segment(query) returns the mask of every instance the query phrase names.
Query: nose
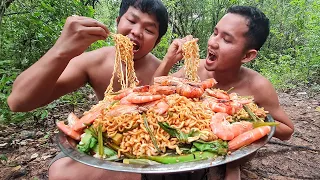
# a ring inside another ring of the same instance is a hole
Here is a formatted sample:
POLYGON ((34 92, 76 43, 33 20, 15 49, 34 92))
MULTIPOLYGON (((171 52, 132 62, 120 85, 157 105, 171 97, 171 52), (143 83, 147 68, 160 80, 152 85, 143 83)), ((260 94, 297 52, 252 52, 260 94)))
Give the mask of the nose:
POLYGON ((218 49, 219 47, 219 45, 217 40, 217 36, 216 36, 213 34, 212 34, 208 41, 208 46, 214 49, 218 49))
POLYGON ((133 27, 132 28, 131 32, 135 37, 140 38, 142 37, 142 31, 143 31, 141 27, 138 25, 137 25, 133 27))

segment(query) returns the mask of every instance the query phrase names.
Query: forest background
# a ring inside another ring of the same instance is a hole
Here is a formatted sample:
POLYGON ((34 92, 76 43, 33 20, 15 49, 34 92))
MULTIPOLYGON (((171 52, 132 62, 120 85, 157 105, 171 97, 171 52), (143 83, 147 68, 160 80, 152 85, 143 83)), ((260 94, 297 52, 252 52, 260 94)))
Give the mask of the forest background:
MULTIPOLYGON (((189 0, 163 0, 169 12, 169 28, 167 33, 152 53, 162 59, 173 39, 191 34, 199 39, 200 52, 202 59, 206 54, 207 40, 211 34, 215 25, 231 5, 251 5, 259 8, 269 17, 271 24, 271 32, 267 41, 261 50, 258 58, 247 66, 261 73, 271 81, 278 91, 287 92, 296 89, 307 89, 316 93, 320 91, 320 36, 320 0, 314 0, 203 0, 199 1, 189 0)), ((74 14, 91 17, 104 23, 112 32, 116 32, 116 19, 119 10, 120 0, 0 0, 0 123, 16 123, 27 120, 41 120, 46 118, 49 112, 59 103, 67 103, 75 108, 86 103, 87 91, 79 90, 64 96, 45 107, 26 113, 14 113, 10 111, 7 102, 7 98, 10 94, 13 82, 22 71, 29 67, 50 49, 58 38, 67 17, 74 14)), ((91 45, 88 51, 114 44, 109 37, 106 41, 99 41, 91 45)), ((182 66, 178 64, 173 71, 182 66)))

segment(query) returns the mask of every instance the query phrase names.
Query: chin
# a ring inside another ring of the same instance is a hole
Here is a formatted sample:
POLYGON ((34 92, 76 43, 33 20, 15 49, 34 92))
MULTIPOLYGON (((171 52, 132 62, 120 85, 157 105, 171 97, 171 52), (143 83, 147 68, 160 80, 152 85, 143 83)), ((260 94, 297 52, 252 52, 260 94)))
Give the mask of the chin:
POLYGON ((207 71, 214 71, 215 69, 215 67, 213 66, 211 66, 207 64, 204 65, 204 66, 207 71))

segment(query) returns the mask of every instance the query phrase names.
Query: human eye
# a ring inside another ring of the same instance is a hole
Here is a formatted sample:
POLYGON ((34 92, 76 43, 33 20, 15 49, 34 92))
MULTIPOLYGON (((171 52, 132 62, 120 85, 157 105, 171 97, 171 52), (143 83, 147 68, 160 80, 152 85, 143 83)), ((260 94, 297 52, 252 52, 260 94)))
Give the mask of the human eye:
POLYGON ((150 34, 154 34, 153 30, 146 28, 145 31, 150 34))
POLYGON ((127 19, 131 24, 135 24, 135 21, 128 18, 127 19))
POLYGON ((231 43, 231 41, 227 38, 223 38, 223 40, 227 43, 231 43))

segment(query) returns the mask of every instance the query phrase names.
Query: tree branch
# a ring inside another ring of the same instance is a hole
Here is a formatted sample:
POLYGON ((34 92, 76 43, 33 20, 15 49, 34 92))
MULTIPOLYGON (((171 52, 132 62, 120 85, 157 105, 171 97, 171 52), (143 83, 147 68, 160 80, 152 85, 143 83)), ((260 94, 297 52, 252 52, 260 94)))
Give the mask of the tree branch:
POLYGON ((4 14, 3 16, 17 15, 20 14, 27 14, 33 12, 31 11, 25 11, 23 12, 16 12, 4 14))

